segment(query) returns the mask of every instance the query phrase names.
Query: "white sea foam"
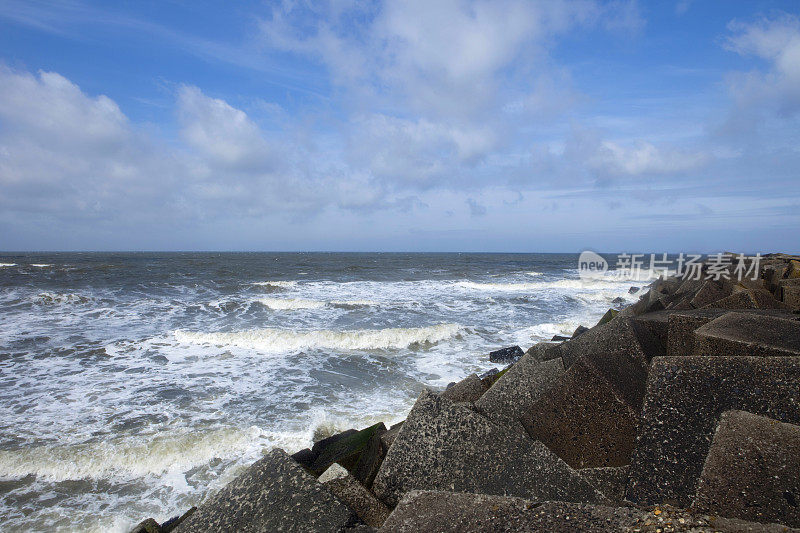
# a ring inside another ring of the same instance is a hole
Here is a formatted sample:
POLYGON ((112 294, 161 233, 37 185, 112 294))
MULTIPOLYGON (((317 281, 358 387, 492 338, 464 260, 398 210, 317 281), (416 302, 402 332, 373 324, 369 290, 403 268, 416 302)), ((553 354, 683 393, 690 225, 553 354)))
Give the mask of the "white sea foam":
POLYGON ((7 267, 11 267, 16 266, 16 263, 0 263, 0 268, 7 267))
POLYGON ((377 306, 381 304, 377 301, 369 300, 334 300, 329 302, 330 306, 339 307, 347 309, 361 307, 366 307, 377 306))
POLYGON ((283 299, 277 298, 263 298, 256 301, 267 307, 274 310, 288 310, 311 309, 316 309, 325 307, 326 303, 321 301, 292 298, 283 299))
POLYGON ((31 267, 42 268, 51 267, 54 265, 50 264, 30 264, 31 267))
POLYGON ((462 327, 456 324, 441 324, 433 326, 414 328, 395 328, 368 330, 335 331, 331 330, 301 331, 294 331, 272 328, 235 332, 218 332, 214 333, 192 332, 179 330, 174 333, 176 340, 181 343, 206 344, 221 346, 232 346, 276 353, 310 349, 361 350, 388 349, 397 349, 409 347, 416 344, 433 344, 457 335, 462 331, 462 327))
POLYGON ((52 305, 53 304, 82 304, 90 302, 92 298, 82 295, 74 293, 62 293, 44 292, 38 294, 34 299, 35 303, 52 305))
POLYGON ((515 338, 523 338, 527 337, 532 341, 536 342, 545 341, 549 341, 554 335, 570 336, 581 323, 578 321, 566 320, 562 322, 548 322, 525 328, 515 333, 515 338))
POLYGON ((293 288, 297 286, 297 281, 264 281, 260 282, 255 282, 251 284, 258 286, 263 286, 281 288, 293 288))
POLYGON ((541 276, 542 274, 541 272, 531 271, 525 273, 527 274, 527 275, 536 277, 537 276, 541 276))
POLYGON ((541 283, 483 283, 467 281, 458 282, 458 286, 469 289, 491 291, 521 291, 532 290, 543 287, 541 283))
POLYGON ((177 435, 169 432, 150 438, 104 440, 89 444, 42 446, 0 451, 0 478, 17 479, 31 474, 50 481, 56 481, 118 477, 127 479, 185 471, 196 466, 205 464, 215 457, 229 458, 247 449, 260 440, 260 430, 254 426, 245 430, 232 428, 209 431, 187 431, 177 435))

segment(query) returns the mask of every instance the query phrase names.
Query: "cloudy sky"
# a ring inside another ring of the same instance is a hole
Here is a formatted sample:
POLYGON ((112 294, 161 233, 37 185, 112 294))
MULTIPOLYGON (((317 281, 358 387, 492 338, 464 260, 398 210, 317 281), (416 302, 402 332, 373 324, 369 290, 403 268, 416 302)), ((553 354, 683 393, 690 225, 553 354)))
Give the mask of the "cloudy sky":
POLYGON ((800 4, 796 1, 633 1, 419 0, 380 2, 210 2, 190 0, 118 2, 0 0, 0 250, 225 250, 535 251, 743 251, 800 250, 800 4))

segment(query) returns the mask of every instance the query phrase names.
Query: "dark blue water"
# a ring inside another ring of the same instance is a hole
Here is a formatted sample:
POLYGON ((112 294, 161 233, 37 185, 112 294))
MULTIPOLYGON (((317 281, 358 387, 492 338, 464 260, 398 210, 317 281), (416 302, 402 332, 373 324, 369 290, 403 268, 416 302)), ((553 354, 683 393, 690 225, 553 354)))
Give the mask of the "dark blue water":
POLYGON ((292 452, 309 445, 314 435, 383 421, 389 423, 403 419, 422 387, 441 387, 470 373, 491 368, 486 353, 500 346, 518 344, 524 348, 558 333, 570 333, 580 324, 592 325, 620 295, 630 301, 627 282, 602 281, 582 284, 577 273, 577 255, 523 254, 129 253, 7 254, 0 255, 0 513, 11 530, 124 531, 145 515, 164 519, 196 503, 274 445, 292 452))

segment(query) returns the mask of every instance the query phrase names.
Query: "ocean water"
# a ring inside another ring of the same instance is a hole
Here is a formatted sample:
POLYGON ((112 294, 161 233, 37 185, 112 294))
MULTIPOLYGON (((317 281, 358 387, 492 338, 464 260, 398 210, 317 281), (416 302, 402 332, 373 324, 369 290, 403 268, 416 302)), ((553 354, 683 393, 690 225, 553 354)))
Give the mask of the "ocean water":
POLYGON ((517 344, 524 348, 558 334, 570 334, 579 324, 593 325, 619 296, 633 303, 629 282, 602 280, 584 283, 578 278, 576 255, 530 254, 108 253, 0 254, 0 510, 4 531, 125 531, 148 515, 162 521, 197 504, 274 446, 292 453, 311 444, 314 435, 403 420, 423 387, 441 388, 469 374, 493 368, 486 355, 492 349, 517 344))

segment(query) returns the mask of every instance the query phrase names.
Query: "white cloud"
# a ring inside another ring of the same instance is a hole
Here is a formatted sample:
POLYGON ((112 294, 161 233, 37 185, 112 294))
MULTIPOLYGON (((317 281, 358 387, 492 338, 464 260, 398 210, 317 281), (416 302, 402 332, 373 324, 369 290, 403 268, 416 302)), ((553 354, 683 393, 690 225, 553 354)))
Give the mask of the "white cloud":
POLYGON ((793 15, 785 14, 771 18, 764 18, 752 23, 732 22, 729 27, 733 34, 726 43, 727 48, 742 55, 752 55, 767 61, 768 68, 767 72, 755 71, 734 76, 732 87, 740 106, 764 105, 776 109, 779 113, 790 115, 800 110, 800 19, 793 15))
POLYGON ((285 213, 316 213, 328 206, 357 209, 378 205, 388 206, 382 189, 371 176, 350 172, 335 158, 293 141, 281 130, 270 138, 245 112, 220 99, 209 98, 196 87, 183 86, 177 92, 176 107, 184 145, 159 142, 136 128, 109 97, 87 95, 78 86, 56 73, 33 74, 1 68, 0 75, 0 204, 8 220, 21 213, 38 213, 72 223, 89 218, 113 225, 177 223, 190 226, 198 220, 265 218, 285 213))
POLYGON ((700 167, 709 161, 709 156, 701 152, 695 151, 685 151, 672 148, 659 148, 648 142, 641 140, 631 145, 625 145, 615 142, 606 140, 601 142, 594 153, 588 159, 589 165, 594 169, 604 174, 619 176, 664 175, 680 174, 700 167))
POLYGON ((271 148, 263 137, 259 127, 242 111, 231 106, 223 100, 211 98, 205 95, 196 87, 182 86, 178 92, 178 113, 182 128, 181 133, 184 140, 201 154, 222 166, 234 169, 259 171, 269 166, 271 148))

